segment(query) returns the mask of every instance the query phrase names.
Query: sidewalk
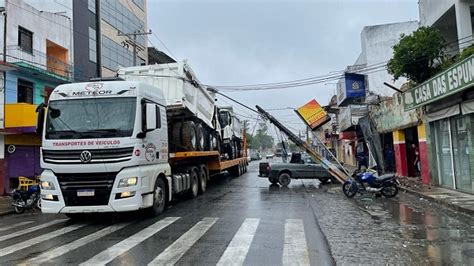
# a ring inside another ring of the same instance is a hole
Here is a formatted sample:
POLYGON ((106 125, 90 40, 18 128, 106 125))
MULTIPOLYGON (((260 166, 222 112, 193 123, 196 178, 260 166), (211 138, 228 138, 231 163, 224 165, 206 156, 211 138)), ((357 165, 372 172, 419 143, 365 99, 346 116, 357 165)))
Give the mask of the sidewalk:
MULTIPOLYGON (((462 212, 470 215, 474 215, 474 195, 440 187, 433 187, 422 185, 419 178, 403 177, 397 177, 401 184, 400 190, 411 193, 431 201, 435 202, 453 209, 459 212, 462 212)), ((357 168, 349 165, 343 165, 348 169, 350 173, 357 168)))
POLYGON ((400 177, 399 179, 402 185, 400 188, 404 191, 409 192, 423 198, 433 201, 451 208, 457 211, 472 215, 474 215, 474 195, 453 190, 440 187, 431 187, 423 185, 416 181, 414 181, 414 178, 400 177))
POLYGON ((12 206, 11 205, 11 197, 7 196, 0 196, 0 216, 2 216, 14 213, 14 210, 12 206))

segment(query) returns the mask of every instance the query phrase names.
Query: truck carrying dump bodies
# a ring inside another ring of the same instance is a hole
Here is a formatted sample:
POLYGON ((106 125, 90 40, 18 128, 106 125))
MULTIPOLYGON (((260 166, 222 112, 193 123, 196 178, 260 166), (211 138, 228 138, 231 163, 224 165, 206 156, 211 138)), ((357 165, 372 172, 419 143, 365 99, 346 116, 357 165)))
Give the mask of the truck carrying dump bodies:
MULTIPOLYGON (((53 91, 47 107, 39 111, 39 129, 42 133, 41 166, 44 170, 41 176, 42 211, 46 213, 64 213, 74 218, 83 213, 132 211, 146 208, 155 215, 164 211, 166 204, 176 196, 182 194, 188 194, 194 197, 205 191, 210 176, 227 171, 238 176, 246 170, 247 161, 245 157, 226 160, 219 150, 197 151, 170 151, 170 145, 176 135, 170 134, 169 128, 178 123, 174 119, 176 112, 169 113, 165 93, 162 89, 142 82, 132 81, 107 81, 103 82, 77 83, 60 85, 53 91)), ((194 136, 183 131, 179 137, 188 138, 194 136)))

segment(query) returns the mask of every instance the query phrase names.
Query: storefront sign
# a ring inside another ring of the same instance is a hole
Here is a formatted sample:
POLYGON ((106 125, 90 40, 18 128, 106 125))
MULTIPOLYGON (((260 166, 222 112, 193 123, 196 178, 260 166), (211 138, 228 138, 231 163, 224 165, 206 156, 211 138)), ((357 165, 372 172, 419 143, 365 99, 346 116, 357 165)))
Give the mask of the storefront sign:
POLYGON ((297 114, 301 117, 312 130, 314 130, 320 127, 326 123, 330 121, 330 117, 327 114, 325 110, 321 107, 317 101, 313 99, 309 102, 296 110, 297 114))
POLYGON ((346 106, 354 102, 355 100, 359 100, 364 98, 366 89, 365 80, 365 75, 356 74, 352 73, 345 73, 344 78, 340 80, 337 84, 337 102, 338 106, 346 106))
POLYGON ((455 64, 445 71, 442 72, 418 86, 403 93, 404 107, 406 111, 422 106, 473 86, 474 82, 474 55, 471 56, 455 64))

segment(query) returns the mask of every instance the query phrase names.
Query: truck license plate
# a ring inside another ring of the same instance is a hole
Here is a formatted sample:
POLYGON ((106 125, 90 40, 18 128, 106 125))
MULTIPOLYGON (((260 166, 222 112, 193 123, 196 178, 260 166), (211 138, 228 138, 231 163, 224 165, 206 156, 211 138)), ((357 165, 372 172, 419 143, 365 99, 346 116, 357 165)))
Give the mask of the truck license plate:
POLYGON ((95 191, 92 189, 88 189, 86 190, 77 190, 77 196, 81 197, 86 196, 93 196, 95 195, 95 191))

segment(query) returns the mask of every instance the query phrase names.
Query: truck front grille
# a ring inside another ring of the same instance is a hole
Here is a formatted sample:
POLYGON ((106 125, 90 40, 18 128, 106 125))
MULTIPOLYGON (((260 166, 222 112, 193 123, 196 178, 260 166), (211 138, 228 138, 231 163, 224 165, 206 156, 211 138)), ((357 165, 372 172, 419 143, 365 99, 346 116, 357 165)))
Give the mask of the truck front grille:
POLYGON ((60 186, 60 188, 64 198, 66 206, 85 206, 104 205, 108 205, 110 195, 113 185, 117 173, 82 173, 80 174, 57 174, 58 179, 60 186), (83 190, 94 190, 94 196, 78 196, 78 191, 83 190))
POLYGON ((102 149, 80 150, 47 150, 43 149, 42 152, 44 162, 48 163, 57 164, 71 164, 94 163, 111 163, 122 162, 127 161, 131 159, 133 154, 133 147, 128 147, 126 148, 102 149), (91 156, 90 161, 81 162, 81 153, 86 151, 90 152, 91 156))

